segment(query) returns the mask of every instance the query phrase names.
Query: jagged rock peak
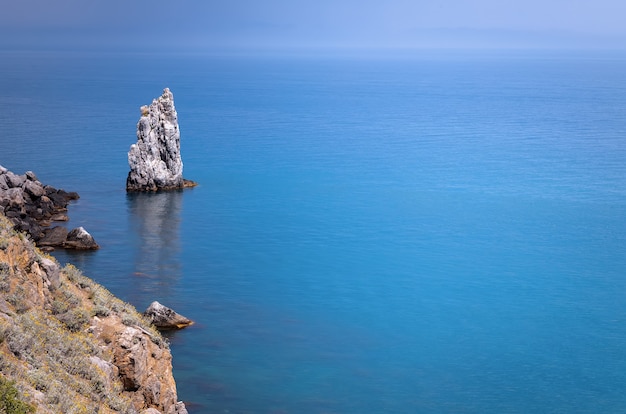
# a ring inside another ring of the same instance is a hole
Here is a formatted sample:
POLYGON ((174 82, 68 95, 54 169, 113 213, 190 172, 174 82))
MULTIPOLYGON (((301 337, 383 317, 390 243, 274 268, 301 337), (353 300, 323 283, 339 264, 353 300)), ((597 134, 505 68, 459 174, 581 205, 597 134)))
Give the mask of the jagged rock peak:
POLYGON ((180 133, 177 114, 174 104, 173 95, 169 88, 165 88, 162 95, 156 99, 148 106, 141 106, 141 116, 137 125, 137 142, 131 146, 128 155, 128 159, 130 170, 127 180, 127 191, 152 191, 176 189, 195 185, 196 184, 183 178, 183 164, 180 151, 180 133))

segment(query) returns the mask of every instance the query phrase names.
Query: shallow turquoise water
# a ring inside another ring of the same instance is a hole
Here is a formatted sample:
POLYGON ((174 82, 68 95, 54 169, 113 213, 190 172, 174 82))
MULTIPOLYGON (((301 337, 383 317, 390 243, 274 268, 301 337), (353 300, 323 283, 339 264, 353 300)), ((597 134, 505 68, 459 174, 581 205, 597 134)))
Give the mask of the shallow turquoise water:
POLYGON ((157 299, 199 322, 171 337, 179 396, 189 403, 190 413, 528 413, 624 412, 626 397, 620 387, 626 379, 626 220, 626 56, 427 55, 408 58, 244 58, 4 53, 0 62, 1 164, 17 172, 33 169, 42 181, 82 194, 70 210, 71 226, 84 225, 103 247, 96 253, 56 253, 61 263, 70 261, 140 310, 157 299), (181 125, 185 175, 201 185, 185 192, 128 196, 124 191, 127 149, 134 140, 139 106, 149 103, 166 85, 173 91, 181 125))

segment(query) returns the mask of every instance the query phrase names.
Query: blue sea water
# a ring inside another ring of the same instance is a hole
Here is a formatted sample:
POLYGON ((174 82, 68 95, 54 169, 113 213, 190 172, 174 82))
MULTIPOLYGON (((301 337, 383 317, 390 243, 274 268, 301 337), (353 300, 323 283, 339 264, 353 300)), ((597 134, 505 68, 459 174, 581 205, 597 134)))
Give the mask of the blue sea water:
POLYGON ((81 199, 70 207, 70 227, 83 226, 99 241, 102 250, 84 253, 54 252, 62 263, 70 262, 140 310, 156 299, 198 322, 170 336, 179 395, 192 413, 626 413, 626 127, 626 56, 614 54, 507 54, 415 53, 411 56, 309 57, 1 52, 0 57, 0 164, 17 173, 34 170, 42 182, 80 193, 81 199), (179 116, 185 176, 201 184, 184 192, 127 195, 124 189, 127 170, 126 152, 134 141, 139 108, 159 95, 165 86, 173 91, 179 116))

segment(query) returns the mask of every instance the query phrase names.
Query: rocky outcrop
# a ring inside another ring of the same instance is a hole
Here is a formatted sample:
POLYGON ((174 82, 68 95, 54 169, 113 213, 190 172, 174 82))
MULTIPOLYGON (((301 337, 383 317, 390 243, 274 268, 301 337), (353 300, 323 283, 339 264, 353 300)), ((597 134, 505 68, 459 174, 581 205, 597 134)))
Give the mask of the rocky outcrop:
POLYGON ((154 300, 149 306, 143 315, 157 328, 162 330, 181 329, 193 324, 193 321, 179 314, 172 309, 165 306, 154 300))
POLYGON ((180 150, 180 133, 173 95, 169 89, 165 88, 162 95, 156 99, 148 106, 141 106, 141 116, 137 126, 137 143, 131 145, 128 157, 130 171, 127 178, 126 191, 152 191, 178 189, 194 186, 195 182, 183 179, 183 165, 180 150))
POLYGON ((172 373, 172 357, 167 343, 158 331, 129 304, 122 302, 70 264, 62 268, 54 259, 41 253, 24 235, 15 231, 11 223, 0 213, 0 370, 3 378, 14 381, 20 399, 43 414, 85 412, 139 414, 187 414, 186 406, 178 400, 176 386, 172 373))
POLYGON ((168 349, 154 341, 154 335, 140 326, 125 326, 118 318, 110 316, 106 318, 95 318, 90 330, 98 337, 105 336, 108 343, 107 348, 113 356, 111 365, 117 377, 121 381, 123 389, 123 394, 130 398, 136 410, 151 409, 163 414, 182 414, 187 412, 183 403, 179 404, 177 399, 176 386, 172 373, 172 357, 168 349))
POLYGON ((52 222, 61 222, 68 221, 67 207, 70 202, 79 198, 78 194, 74 192, 68 192, 41 183, 31 170, 22 175, 18 175, 0 166, 0 212, 10 219, 16 230, 26 232, 41 247, 52 249, 56 247, 91 249, 97 249, 98 245, 94 242, 88 245, 83 245, 74 242, 66 243, 68 232, 65 228, 56 226, 49 229, 52 222))

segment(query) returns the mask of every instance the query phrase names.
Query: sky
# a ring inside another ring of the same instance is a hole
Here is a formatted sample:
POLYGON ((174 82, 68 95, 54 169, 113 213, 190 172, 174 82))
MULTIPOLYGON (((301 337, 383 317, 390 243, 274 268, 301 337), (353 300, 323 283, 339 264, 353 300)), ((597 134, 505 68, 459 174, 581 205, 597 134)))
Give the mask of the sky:
POLYGON ((0 0, 0 49, 72 49, 76 48, 149 50, 162 49, 195 50, 228 49, 287 49, 344 48, 374 49, 397 48, 576 48, 626 49, 626 1, 622 0, 308 0, 151 0, 0 0))

